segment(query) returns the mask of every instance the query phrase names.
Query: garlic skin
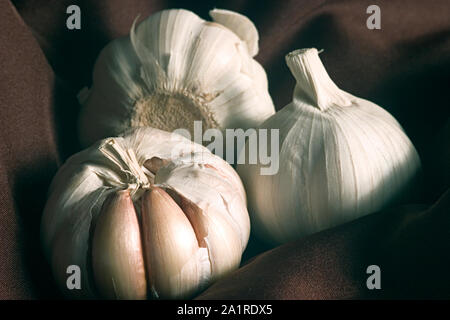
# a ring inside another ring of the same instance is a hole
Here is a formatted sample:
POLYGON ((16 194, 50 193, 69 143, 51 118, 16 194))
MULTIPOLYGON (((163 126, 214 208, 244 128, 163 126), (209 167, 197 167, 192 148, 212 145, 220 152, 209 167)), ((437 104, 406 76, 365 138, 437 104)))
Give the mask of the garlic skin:
POLYGON ((238 165, 237 170, 243 180, 247 193, 252 222, 256 232, 263 238, 272 243, 282 243, 338 225, 384 208, 406 191, 420 168, 420 159, 414 147, 396 120, 386 111, 372 102, 354 96, 340 89, 332 82, 320 60, 317 49, 304 49, 291 52, 286 57, 287 63, 297 82, 293 96, 293 101, 263 123, 261 128, 279 129, 280 140, 279 171, 274 175, 260 175, 261 164, 253 165, 238 165))
POLYGON ((190 11, 180 9, 161 11, 150 16, 136 27, 133 25, 129 36, 114 40, 103 49, 94 67, 92 88, 87 92, 80 93, 80 101, 83 106, 79 122, 79 134, 82 145, 87 146, 99 139, 119 134, 132 127, 148 126, 170 131, 181 128, 189 130, 193 134, 194 120, 201 120, 204 128, 247 128, 257 126, 275 112, 268 88, 266 73, 260 64, 252 58, 258 53, 258 34, 254 25, 247 17, 228 10, 216 9, 209 12, 214 22, 205 21, 190 11))
POLYGON ((247 245, 250 229, 250 223, 246 207, 246 195, 240 178, 230 165, 204 147, 194 143, 179 135, 148 127, 129 130, 120 137, 104 139, 85 150, 71 157, 60 169, 52 182, 41 225, 41 232, 44 251, 51 265, 56 280, 62 292, 71 298, 141 299, 148 298, 186 298, 239 266, 242 253, 247 245), (69 290, 65 284, 69 276, 66 272, 69 265, 78 265, 81 270, 81 290, 69 290))

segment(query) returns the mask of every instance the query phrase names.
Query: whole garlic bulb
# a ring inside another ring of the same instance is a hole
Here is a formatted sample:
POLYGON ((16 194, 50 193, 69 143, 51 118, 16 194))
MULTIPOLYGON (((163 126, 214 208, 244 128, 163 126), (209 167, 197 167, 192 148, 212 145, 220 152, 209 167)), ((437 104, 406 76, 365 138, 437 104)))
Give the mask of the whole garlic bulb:
POLYGON ((178 9, 158 12, 131 29, 130 35, 113 41, 103 49, 95 65, 91 90, 80 95, 80 101, 83 105, 79 125, 79 133, 82 144, 87 146, 99 139, 119 134, 132 127, 149 126, 168 131, 183 128, 193 133, 194 120, 202 121, 203 128, 248 128, 258 125, 275 112, 268 88, 266 73, 260 64, 252 58, 258 53, 258 34, 254 25, 247 17, 231 11, 216 9, 209 12, 214 22, 205 21, 190 11, 178 9))
POLYGON ((240 178, 230 165, 203 146, 193 143, 182 136, 151 128, 132 129, 121 137, 104 139, 91 147, 73 156, 61 167, 52 183, 41 226, 43 246, 61 290, 69 296, 88 298, 98 297, 126 299, 142 299, 147 297, 166 298, 185 298, 237 267, 248 240, 250 224, 246 206, 246 196, 240 178), (78 266, 81 271, 81 290, 69 290, 67 286, 68 277, 67 268, 73 265, 78 266))
POLYGON ((257 232, 271 242, 283 242, 329 228, 381 209, 387 205, 407 188, 420 167, 420 162, 417 152, 397 121, 385 110, 371 102, 354 96, 340 89, 332 82, 320 60, 317 49, 304 49, 291 52, 286 57, 286 61, 297 82, 293 96, 293 101, 263 123, 261 128, 279 129, 280 142, 279 147, 279 171, 274 175, 260 175, 261 164, 251 165, 238 165, 237 170, 243 180, 247 193, 251 218, 257 232))

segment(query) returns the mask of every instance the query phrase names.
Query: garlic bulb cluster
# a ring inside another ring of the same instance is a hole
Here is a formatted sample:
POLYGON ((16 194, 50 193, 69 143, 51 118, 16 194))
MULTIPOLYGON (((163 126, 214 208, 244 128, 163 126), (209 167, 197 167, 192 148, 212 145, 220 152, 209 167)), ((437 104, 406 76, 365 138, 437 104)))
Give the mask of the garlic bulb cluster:
POLYGON ((163 298, 186 298, 209 283, 238 267, 249 236, 250 223, 246 207, 246 196, 240 178, 230 165, 202 146, 194 143, 179 135, 152 128, 138 128, 125 133, 120 137, 104 139, 87 149, 73 156, 61 167, 52 183, 41 226, 43 246, 61 290, 69 296, 87 298, 97 297, 126 299, 163 298), (70 265, 80 269, 80 288, 71 290, 67 285, 70 265))
POLYGON ((275 112, 268 88, 266 73, 260 64, 252 58, 258 53, 258 34, 254 25, 247 17, 228 10, 215 9, 210 12, 213 22, 205 21, 190 11, 178 9, 161 11, 149 17, 136 27, 132 27, 130 35, 113 41, 103 49, 95 65, 92 88, 80 95, 80 101, 83 105, 79 125, 79 133, 82 144, 87 146, 99 139, 119 134, 132 127, 148 126, 170 131, 181 128, 189 130, 192 134, 195 120, 202 121, 203 129, 216 128, 248 128, 258 125, 275 112))
POLYGON ((371 102, 354 96, 340 89, 332 82, 320 60, 317 49, 305 49, 292 52, 286 56, 287 63, 297 82, 293 96, 293 101, 263 123, 262 128, 279 129, 280 142, 279 147, 279 171, 274 175, 260 175, 261 164, 251 165, 239 165, 237 170, 244 182, 247 193, 251 218, 257 232, 267 240, 280 243, 329 228, 381 209, 390 203, 406 189, 420 168, 420 162, 417 152, 397 121, 385 110, 371 102))

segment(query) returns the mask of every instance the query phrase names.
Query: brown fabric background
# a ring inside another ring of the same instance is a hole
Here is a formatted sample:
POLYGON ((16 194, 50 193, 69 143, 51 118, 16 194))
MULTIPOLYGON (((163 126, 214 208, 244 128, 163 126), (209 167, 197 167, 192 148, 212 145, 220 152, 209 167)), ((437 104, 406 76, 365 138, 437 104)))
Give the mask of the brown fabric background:
POLYGON ((423 205, 409 205, 367 216, 347 224, 274 249, 258 256, 228 277, 214 284, 197 298, 201 299, 394 299, 450 299, 450 276, 447 271, 450 264, 449 250, 450 228, 449 210, 450 204, 450 191, 435 206, 425 210, 423 205), (381 270, 381 290, 368 290, 366 286, 367 275, 366 268, 371 265, 378 265, 381 270))
MULTIPOLYGON (((230 9, 243 13, 254 21, 260 33, 260 52, 257 58, 268 72, 270 92, 278 110, 290 101, 294 82, 284 62, 284 55, 291 50, 304 47, 316 47, 324 50, 321 57, 331 76, 340 87, 354 94, 376 102, 392 113, 403 126, 420 153, 424 168, 424 181, 415 202, 433 204, 450 186, 450 132, 448 84, 450 80, 450 6, 448 0, 379 0, 375 2, 381 9, 381 30, 367 30, 365 9, 374 1, 356 0, 309 0, 271 1, 239 0, 202 2, 127 0, 70 1, 66 0, 0 0, 0 299, 43 298, 59 297, 53 285, 47 265, 42 257, 39 242, 39 224, 48 185, 58 166, 71 154, 79 150, 75 127, 79 107, 74 96, 82 87, 90 84, 92 68, 99 51, 111 39, 128 33, 132 22, 138 14, 143 18, 161 9, 183 7, 208 19, 207 11, 214 7, 230 9), (72 3, 81 7, 82 29, 70 31, 66 27, 66 7, 72 3)), ((256 258, 231 276, 229 280, 218 283, 204 293, 203 298, 374 298, 361 288, 366 276, 361 266, 377 259, 384 262, 389 270, 390 290, 383 291, 387 297, 419 296, 428 293, 430 297, 449 297, 450 284, 436 280, 449 269, 450 236, 439 228, 449 220, 450 207, 447 195, 436 211, 442 215, 423 214, 422 228, 404 234, 427 240, 409 244, 393 240, 390 251, 377 244, 380 237, 406 227, 400 223, 408 210, 379 213, 343 226, 276 249, 256 258), (411 247, 418 250, 417 264, 408 275, 423 284, 403 290, 407 281, 398 280, 401 260, 388 257, 405 255, 408 262, 411 247), (433 280, 428 286, 422 283, 425 279, 433 280), (424 255, 432 262, 424 264, 424 255)), ((268 248, 253 238, 244 257, 249 258, 268 248)))

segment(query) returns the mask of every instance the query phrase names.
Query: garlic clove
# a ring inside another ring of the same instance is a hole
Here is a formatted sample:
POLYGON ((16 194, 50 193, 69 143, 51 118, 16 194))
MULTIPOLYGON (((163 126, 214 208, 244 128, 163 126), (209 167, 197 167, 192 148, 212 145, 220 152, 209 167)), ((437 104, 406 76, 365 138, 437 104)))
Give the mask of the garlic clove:
POLYGON ((239 266, 241 256, 235 253, 243 251, 239 235, 226 218, 227 213, 221 212, 216 208, 209 206, 204 210, 188 199, 175 191, 168 191, 177 202, 190 221, 196 234, 199 245, 208 249, 211 265, 212 279, 214 280, 225 275, 239 266))
POLYGON ((99 215, 95 228, 92 245, 92 259, 93 271, 96 285, 102 296, 108 299, 146 299, 147 293, 146 277, 139 225, 135 209, 128 189, 111 194, 105 201, 99 215))
POLYGON ((166 185, 194 203, 206 213, 212 205, 222 213, 222 219, 235 231, 230 234, 240 234, 241 250, 245 249, 249 236, 250 223, 248 214, 245 214, 246 206, 245 192, 240 181, 236 181, 237 174, 231 171, 231 167, 225 162, 220 163, 217 156, 210 154, 193 154, 194 163, 181 163, 175 162, 161 169, 155 177, 155 183, 166 185), (186 183, 186 177, 195 177, 198 179, 193 179, 186 183), (196 161, 205 161, 205 164, 201 164, 196 161))
POLYGON ((187 298, 209 277, 210 271, 206 249, 201 250, 192 226, 185 214, 170 196, 161 188, 155 187, 145 193, 142 199, 142 219, 145 253, 150 290, 152 295, 157 298, 187 298))
POLYGON ((257 54, 259 50, 258 45, 259 38, 257 29, 251 20, 245 16, 235 12, 227 10, 221 9, 214 9, 209 12, 209 14, 214 21, 223 25, 234 32, 240 39, 246 43, 249 54, 253 57, 257 54))

